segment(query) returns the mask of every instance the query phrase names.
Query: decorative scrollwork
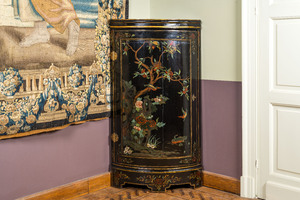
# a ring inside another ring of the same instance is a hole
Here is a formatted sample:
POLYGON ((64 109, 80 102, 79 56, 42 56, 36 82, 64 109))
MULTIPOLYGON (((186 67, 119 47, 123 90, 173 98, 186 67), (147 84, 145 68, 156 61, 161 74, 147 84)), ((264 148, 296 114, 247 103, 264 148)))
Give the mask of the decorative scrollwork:
POLYGON ((143 176, 137 177, 137 180, 142 183, 146 184, 150 187, 154 188, 159 191, 163 190, 164 189, 172 184, 175 184, 181 181, 181 178, 174 175, 170 176, 171 175, 145 175, 147 176, 143 176))
POLYGON ((192 173, 188 178, 191 180, 195 180, 196 182, 200 182, 202 179, 202 175, 200 171, 196 171, 192 173))
POLYGON ((114 178, 113 176, 114 180, 114 184, 117 185, 121 184, 120 183, 120 181, 123 181, 130 178, 125 174, 122 172, 116 171, 114 174, 114 178))

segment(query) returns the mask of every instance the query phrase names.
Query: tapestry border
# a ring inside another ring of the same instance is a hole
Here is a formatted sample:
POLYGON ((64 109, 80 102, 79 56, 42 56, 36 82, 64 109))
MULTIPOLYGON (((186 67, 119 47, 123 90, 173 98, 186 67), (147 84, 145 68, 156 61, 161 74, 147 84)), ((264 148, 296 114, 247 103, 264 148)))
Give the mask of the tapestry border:
POLYGON ((28 136, 35 135, 39 134, 52 132, 64 129, 72 125, 78 125, 83 124, 87 122, 96 121, 100 121, 105 119, 109 119, 109 117, 104 117, 102 118, 92 119, 81 121, 71 123, 61 126, 51 128, 35 130, 18 134, 16 135, 10 135, 0 136, 0 140, 3 140, 15 138, 19 138, 28 136))

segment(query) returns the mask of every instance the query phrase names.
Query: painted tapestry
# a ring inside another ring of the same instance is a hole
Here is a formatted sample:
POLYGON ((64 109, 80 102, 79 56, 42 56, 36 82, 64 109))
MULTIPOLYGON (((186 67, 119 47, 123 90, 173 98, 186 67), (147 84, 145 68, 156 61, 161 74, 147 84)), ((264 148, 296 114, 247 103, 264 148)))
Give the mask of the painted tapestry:
POLYGON ((108 20, 113 19, 121 19, 126 17, 127 1, 122 0, 3 0, 0 3, 0 126, 0 139, 25 136, 43 132, 57 130, 72 124, 82 123, 89 120, 98 120, 108 117, 110 113, 110 48, 108 20))

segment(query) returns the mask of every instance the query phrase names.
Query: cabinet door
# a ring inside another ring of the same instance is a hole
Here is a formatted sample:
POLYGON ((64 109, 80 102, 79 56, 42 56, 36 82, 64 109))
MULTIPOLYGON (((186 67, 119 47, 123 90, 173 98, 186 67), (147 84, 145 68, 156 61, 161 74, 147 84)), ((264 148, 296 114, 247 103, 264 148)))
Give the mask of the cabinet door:
POLYGON ((197 31, 156 31, 155 30, 146 32, 140 31, 119 31, 113 32, 113 60, 114 81, 113 88, 115 97, 114 109, 114 123, 113 130, 115 134, 120 140, 114 144, 115 151, 118 151, 113 161, 130 164, 135 164, 141 166, 173 166, 197 163, 200 161, 200 149, 199 145, 200 141, 199 134, 200 104, 199 65, 199 39, 197 31))

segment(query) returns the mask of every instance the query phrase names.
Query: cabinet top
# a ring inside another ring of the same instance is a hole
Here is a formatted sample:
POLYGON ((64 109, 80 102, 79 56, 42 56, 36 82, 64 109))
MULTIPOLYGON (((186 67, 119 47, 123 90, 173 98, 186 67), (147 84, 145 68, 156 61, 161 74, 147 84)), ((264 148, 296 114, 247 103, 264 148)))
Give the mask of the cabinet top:
POLYGON ((121 20, 110 20, 110 26, 111 28, 120 29, 126 28, 128 29, 133 28, 135 29, 144 28, 157 29, 155 28, 164 29, 200 29, 201 27, 201 21, 199 20, 176 19, 170 19, 172 20, 166 19, 123 19, 121 20))

